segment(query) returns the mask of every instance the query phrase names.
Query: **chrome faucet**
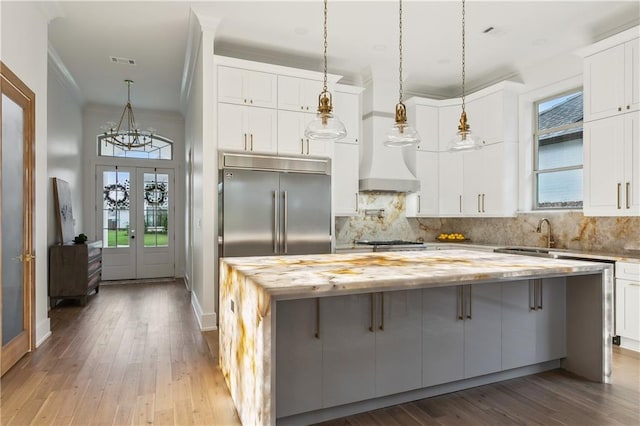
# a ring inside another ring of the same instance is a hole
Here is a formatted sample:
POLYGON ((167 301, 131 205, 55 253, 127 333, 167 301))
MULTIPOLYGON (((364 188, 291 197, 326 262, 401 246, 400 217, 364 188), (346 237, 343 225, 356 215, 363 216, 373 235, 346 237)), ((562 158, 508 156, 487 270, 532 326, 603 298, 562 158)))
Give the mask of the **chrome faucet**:
POLYGON ((547 248, 551 248, 554 247, 555 243, 551 234, 551 225, 549 219, 545 218, 542 218, 538 223, 536 230, 537 234, 542 232, 542 225, 545 221, 547 225, 547 248))

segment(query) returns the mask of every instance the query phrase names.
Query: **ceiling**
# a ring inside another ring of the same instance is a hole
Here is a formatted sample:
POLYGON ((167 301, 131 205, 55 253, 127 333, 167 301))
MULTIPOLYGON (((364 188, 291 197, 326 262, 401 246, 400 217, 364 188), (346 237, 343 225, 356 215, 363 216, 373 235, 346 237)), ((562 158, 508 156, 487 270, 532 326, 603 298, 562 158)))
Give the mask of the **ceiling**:
MULTIPOLYGON (((323 4, 321 0, 276 1, 235 1, 198 2, 182 1, 103 2, 99 1, 79 1, 59 2, 63 16, 52 21, 49 27, 50 43, 75 80, 84 102, 112 105, 124 105, 126 94, 125 78, 133 79, 132 100, 134 107, 173 111, 180 110, 180 88, 183 74, 191 5, 208 17, 221 19, 215 38, 215 52, 219 54, 322 71, 322 30, 323 4), (137 65, 116 64, 110 61, 111 56, 134 59, 137 65)), ((640 23, 640 4, 637 0, 621 1, 491 1, 467 0, 466 14, 467 42, 466 78, 469 92, 503 78, 517 76, 522 70, 589 44, 640 23), (495 28, 486 34, 482 31, 490 27, 495 28)), ((403 70, 405 91, 440 98, 460 96, 461 63, 461 1, 403 0, 403 70)), ((328 71, 343 75, 347 81, 356 84, 372 73, 398 79, 398 1, 354 1, 330 0, 328 6, 328 71)))

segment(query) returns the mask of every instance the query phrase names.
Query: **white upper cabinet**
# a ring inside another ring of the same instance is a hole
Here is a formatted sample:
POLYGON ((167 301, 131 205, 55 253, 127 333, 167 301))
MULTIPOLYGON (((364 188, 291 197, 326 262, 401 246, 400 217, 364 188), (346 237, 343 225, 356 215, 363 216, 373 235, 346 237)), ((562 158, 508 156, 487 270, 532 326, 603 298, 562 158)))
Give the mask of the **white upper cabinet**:
POLYGON ((278 154, 283 155, 312 156, 331 156, 331 141, 315 140, 310 140, 304 136, 304 132, 308 123, 314 119, 315 114, 280 110, 278 113, 278 137, 277 150, 278 154))
POLYGON ((438 119, 439 151, 443 152, 447 151, 447 145, 456 133, 461 113, 461 105, 449 105, 438 108, 438 119))
POLYGON ((584 121, 590 121, 628 112, 637 111, 640 107, 640 40, 636 39, 619 44, 586 57, 584 61, 584 121))
POLYGON ((490 144, 500 142, 508 142, 512 143, 518 141, 518 106, 517 95, 513 89, 506 88, 467 102, 466 110, 471 132, 481 138, 483 144, 490 144))
POLYGON ((420 189, 417 193, 407 195, 406 208, 406 217, 432 217, 438 215, 439 200, 438 197, 438 158, 439 154, 436 152, 416 151, 416 173, 420 183, 420 189))
POLYGON ((259 107, 276 108, 277 104, 277 76, 274 74, 263 72, 248 70, 220 65, 218 68, 218 102, 230 103, 248 105, 259 107))
POLYGON ((279 75, 277 80, 278 84, 278 101, 277 106, 279 110, 284 110, 313 113, 317 112, 318 97, 322 89, 322 81, 279 75))
POLYGON ((361 107, 361 95, 363 88, 355 86, 348 86, 337 84, 333 94, 333 110, 335 115, 342 121, 346 128, 347 134, 340 142, 347 143, 360 143, 360 132, 362 120, 361 107))
POLYGON ((440 152, 439 157, 438 191, 439 193, 439 217, 451 217, 462 216, 463 212, 463 154, 452 152, 440 152))
POLYGON ((416 149, 419 151, 424 151, 439 152, 439 108, 435 105, 426 105, 412 99, 406 102, 408 123, 417 130, 421 140, 416 149))
POLYGON ((218 149, 272 154, 277 153, 277 129, 276 125, 277 117, 276 111, 271 109, 251 107, 231 104, 218 103, 218 149))
POLYGON ((640 112, 634 112, 628 114, 587 122, 584 126, 584 204, 583 209, 585 216, 635 216, 640 215, 640 112))

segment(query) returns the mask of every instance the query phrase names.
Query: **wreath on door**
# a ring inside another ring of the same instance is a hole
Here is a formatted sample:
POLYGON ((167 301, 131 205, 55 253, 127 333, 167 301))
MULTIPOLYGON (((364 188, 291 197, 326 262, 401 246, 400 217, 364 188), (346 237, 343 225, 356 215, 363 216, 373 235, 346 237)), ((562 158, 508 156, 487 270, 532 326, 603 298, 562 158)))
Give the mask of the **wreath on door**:
POLYGON ((161 182, 153 182, 145 185, 145 192, 144 197, 147 202, 152 205, 160 206, 164 205, 167 199, 167 187, 165 183, 161 182))
POLYGON ((117 183, 106 185, 104 187, 104 200, 107 208, 112 211, 115 210, 128 210, 130 205, 129 193, 130 185, 128 180, 126 180, 122 183, 117 183))

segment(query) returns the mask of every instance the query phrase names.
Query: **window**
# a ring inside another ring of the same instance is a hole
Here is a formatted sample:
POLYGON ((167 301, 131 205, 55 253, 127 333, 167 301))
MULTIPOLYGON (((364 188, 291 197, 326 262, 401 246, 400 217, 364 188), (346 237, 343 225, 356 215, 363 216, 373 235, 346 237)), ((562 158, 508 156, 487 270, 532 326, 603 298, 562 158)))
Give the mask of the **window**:
POLYGON ((582 208, 583 188, 583 97, 581 89, 569 92, 536 102, 534 108, 534 180, 534 209, 557 209, 582 208))
POLYGON ((98 135, 98 155, 104 157, 113 157, 161 160, 173 160, 173 142, 169 139, 154 134, 150 136, 145 136, 150 142, 141 147, 137 148, 126 149, 112 144, 105 141, 106 136, 102 135, 98 135))

